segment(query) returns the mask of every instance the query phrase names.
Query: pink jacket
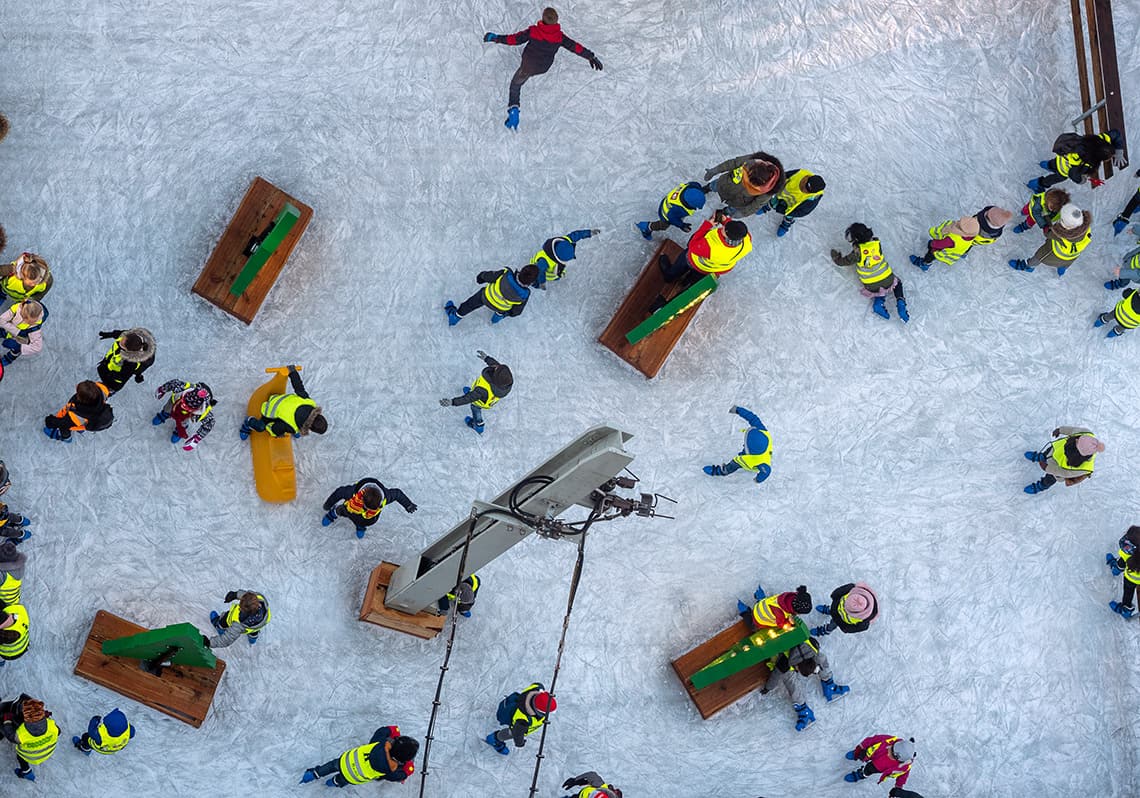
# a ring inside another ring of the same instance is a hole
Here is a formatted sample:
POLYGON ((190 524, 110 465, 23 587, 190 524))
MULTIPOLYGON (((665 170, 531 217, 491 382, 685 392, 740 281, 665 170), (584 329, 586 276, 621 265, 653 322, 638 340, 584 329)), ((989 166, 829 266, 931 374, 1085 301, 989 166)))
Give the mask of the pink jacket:
POLYGON ((858 759, 871 762, 881 774, 879 784, 889 777, 897 779, 896 785, 900 787, 904 786, 909 776, 912 761, 901 762, 894 757, 891 752, 891 745, 901 738, 889 735, 876 735, 862 739, 855 752, 858 759))

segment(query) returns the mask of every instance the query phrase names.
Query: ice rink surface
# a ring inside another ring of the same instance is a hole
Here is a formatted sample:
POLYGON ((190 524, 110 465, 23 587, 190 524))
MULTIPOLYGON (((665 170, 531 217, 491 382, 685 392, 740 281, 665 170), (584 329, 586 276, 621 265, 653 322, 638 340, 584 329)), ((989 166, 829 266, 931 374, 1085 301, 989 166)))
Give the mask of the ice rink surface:
MULTIPOLYGON (((0 693, 42 696, 63 730, 62 746, 31 786, 0 770, 0 795, 281 796, 326 790, 296 784, 302 770, 363 742, 383 723, 423 738, 444 648, 355 621, 368 573, 382 559, 401 562, 594 423, 628 430, 642 487, 678 498, 677 520, 626 520, 594 528, 561 676, 538 795, 558 796, 563 778, 596 768, 628 796, 885 796, 886 786, 843 784, 844 752, 868 733, 915 735, 919 754, 908 786, 932 797, 1137 795, 1138 630, 1107 610, 1120 588, 1102 560, 1134 516, 1138 333, 1107 342, 1091 321, 1116 300, 1100 286, 1131 241, 1108 226, 1137 184, 1131 169, 1096 191, 1075 187, 1074 200, 1094 213, 1094 242, 1068 274, 1011 272, 1004 261, 1033 253, 1041 234, 1007 235, 954 267, 912 268, 930 225, 995 204, 1018 210, 1055 136, 1080 111, 1067 5, 1014 1, 699 3, 578 0, 558 6, 565 32, 599 54, 603 73, 567 52, 523 89, 520 131, 505 130, 506 88, 521 51, 480 41, 484 31, 511 33, 535 21, 541 7, 520 3, 56 2, 0 7, 1 105, 13 128, 0 147, 0 214, 11 260, 26 248, 46 256, 55 273, 44 354, 15 362, 0 389, 0 453, 14 474, 8 504, 35 519, 24 596, 33 620, 32 651, 0 671, 0 693), (827 178, 820 209, 778 240, 772 215, 750 221, 756 249, 704 306, 658 378, 648 382, 594 342, 652 251, 630 224, 650 217, 665 191, 722 160, 761 148, 827 178), (806 583, 819 599, 854 578, 877 588, 883 615, 867 634, 824 639, 838 681, 853 689, 841 703, 812 702, 818 721, 801 735, 783 695, 751 696, 710 721, 699 720, 668 662, 733 621, 736 598, 806 583), (104 608, 148 626, 191 621, 204 628, 228 589, 263 591, 274 616, 260 643, 221 651, 229 666, 206 725, 197 731, 70 675, 95 610, 104 608), (255 174, 314 206, 315 219, 251 328, 191 296, 189 289, 255 174), (278 507, 257 500, 238 424, 264 366, 303 363, 307 385, 330 416, 330 433, 297 442, 298 500, 278 507), (64 448, 38 431, 106 351, 96 332, 139 324, 156 332, 158 364, 115 397, 116 425, 64 448), (482 311, 449 330, 439 306, 472 293, 476 271, 526 262, 547 236, 598 226, 561 282, 535 297, 523 316, 492 327, 482 311), (871 224, 906 287, 912 322, 882 321, 827 254, 853 220, 871 224), (1040 473, 1022 458, 1060 424, 1089 425, 1108 445, 1092 481, 1030 498, 1020 490, 1040 473), (173 377, 207 381, 221 399, 218 426, 195 454, 184 454, 150 425, 154 387, 173 377), (323 530, 320 503, 333 488, 368 474, 405 490, 421 509, 412 517, 393 505, 362 542, 345 521, 323 530), (478 438, 439 402, 477 374, 477 347, 513 366, 517 384, 478 438), (731 404, 753 408, 774 433, 774 473, 767 483, 705 477, 699 466, 730 458, 742 440, 731 404), (139 729, 125 753, 83 759, 66 740, 118 704, 139 729)), ((463 620, 442 701, 427 796, 527 795, 536 744, 501 758, 482 743, 501 695, 551 675, 574 555, 574 545, 531 538, 488 567, 473 619, 463 620)), ((1126 110, 1140 74, 1136 0, 1114 10, 1126 110)), ((379 790, 416 795, 420 777, 379 790)))

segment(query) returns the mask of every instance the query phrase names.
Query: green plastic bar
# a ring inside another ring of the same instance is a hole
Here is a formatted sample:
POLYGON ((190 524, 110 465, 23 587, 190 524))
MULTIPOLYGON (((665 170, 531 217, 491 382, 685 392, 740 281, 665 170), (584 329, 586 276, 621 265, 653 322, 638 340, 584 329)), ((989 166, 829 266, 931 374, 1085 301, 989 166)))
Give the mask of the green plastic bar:
POLYGON ((686 310, 702 301, 717 288, 718 280, 711 275, 705 275, 696 283, 672 299, 663 307, 654 313, 624 336, 628 343, 632 345, 637 343, 659 329, 665 326, 686 310))
POLYGON ((141 660, 151 660, 172 648, 179 648, 170 658, 171 664, 210 668, 214 668, 217 662, 216 658, 202 640, 202 633, 191 623, 181 623, 104 642, 101 647, 103 654, 141 660))
POLYGON ((772 629, 763 629, 748 636, 736 644, 727 652, 710 663, 690 677, 690 681, 697 690, 702 689, 749 667, 756 665, 783 653, 808 640, 809 632, 805 624, 797 617, 793 628, 782 633, 772 629))
POLYGON ((261 269, 292 229, 300 217, 300 211, 290 203, 286 203, 284 208, 274 220, 273 225, 268 234, 249 258, 229 289, 229 293, 234 296, 239 296, 245 291, 261 269))

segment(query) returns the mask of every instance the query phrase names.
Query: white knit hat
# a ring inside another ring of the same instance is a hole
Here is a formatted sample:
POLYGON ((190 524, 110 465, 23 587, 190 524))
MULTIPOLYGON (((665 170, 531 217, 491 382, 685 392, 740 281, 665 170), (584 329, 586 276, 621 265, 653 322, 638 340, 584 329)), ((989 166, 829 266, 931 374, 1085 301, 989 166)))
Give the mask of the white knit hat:
POLYGON ((1080 208, 1074 204, 1068 203, 1061 208, 1059 220, 1061 225, 1068 229, 1074 229, 1080 226, 1083 222, 1083 214, 1080 208))

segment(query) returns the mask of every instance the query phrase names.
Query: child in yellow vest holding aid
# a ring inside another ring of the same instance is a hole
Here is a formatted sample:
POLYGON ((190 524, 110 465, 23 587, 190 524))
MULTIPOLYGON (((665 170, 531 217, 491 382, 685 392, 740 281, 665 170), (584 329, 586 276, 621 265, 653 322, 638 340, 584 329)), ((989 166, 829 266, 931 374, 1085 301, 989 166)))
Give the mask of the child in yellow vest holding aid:
POLYGON ((489 356, 482 350, 477 350, 477 356, 485 362, 486 366, 470 387, 464 387, 461 395, 451 398, 440 399, 441 407, 471 405, 471 415, 465 418, 466 425, 481 435, 484 431, 483 410, 491 408, 510 392, 513 386, 513 375, 509 367, 489 356))
POLYGON ((979 221, 973 215, 956 220, 947 220, 929 229, 930 238, 925 255, 921 257, 914 255, 910 255, 910 261, 925 272, 936 259, 947 264, 953 264, 967 255, 980 231, 979 221))

